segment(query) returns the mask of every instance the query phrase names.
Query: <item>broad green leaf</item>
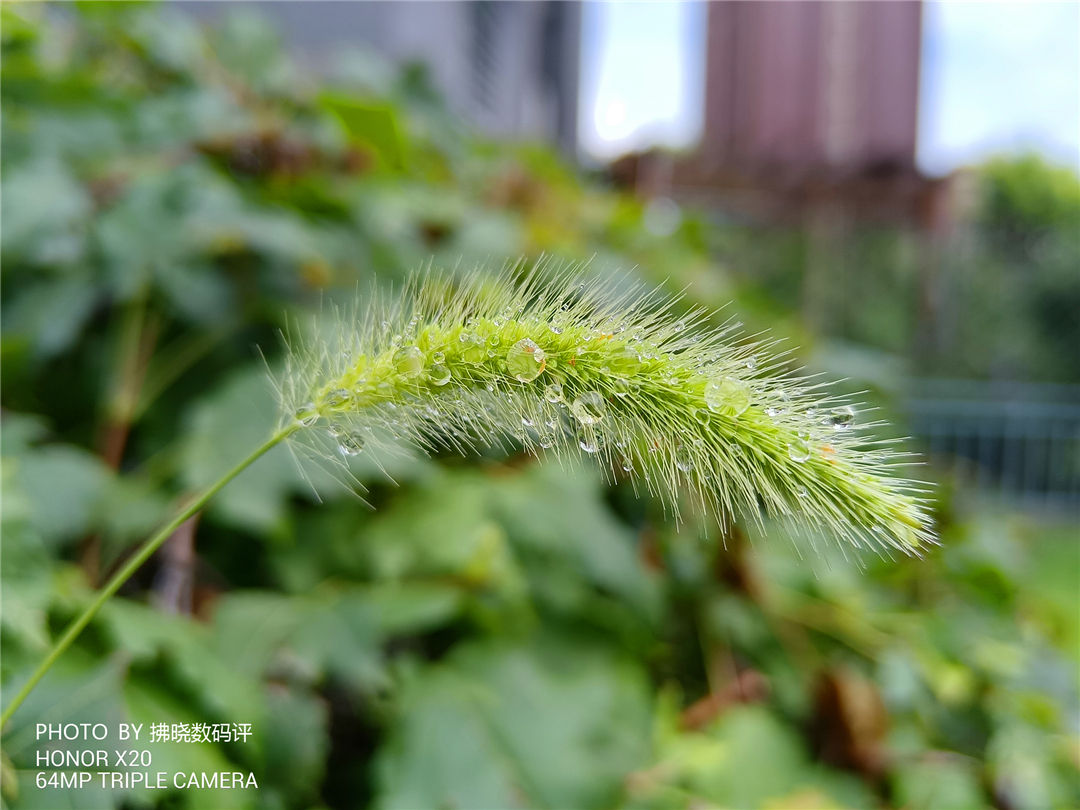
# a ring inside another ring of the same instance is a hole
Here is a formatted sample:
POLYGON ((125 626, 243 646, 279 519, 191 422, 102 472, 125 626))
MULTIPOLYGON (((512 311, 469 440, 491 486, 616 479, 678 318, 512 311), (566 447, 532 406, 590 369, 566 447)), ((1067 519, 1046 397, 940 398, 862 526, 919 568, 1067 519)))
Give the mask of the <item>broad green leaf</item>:
POLYGON ((990 807, 984 796, 972 762, 956 755, 941 752, 927 755, 922 761, 900 765, 893 779, 893 788, 898 805, 913 810, 937 810, 944 807, 953 810, 983 810, 990 807))
POLYGON ((93 518, 111 477, 111 472, 99 458, 82 449, 67 445, 49 445, 35 449, 18 459, 14 475, 28 502, 31 527, 53 548, 93 530, 93 518))
MULTIPOLYGON (((196 405, 190 414, 182 464, 182 476, 186 486, 195 489, 208 486, 246 457, 270 437, 277 421, 277 407, 265 370, 255 366, 239 371, 196 405)), ((305 486, 295 462, 285 446, 278 446, 245 470, 218 495, 209 507, 212 514, 225 522, 263 534, 279 530, 285 517, 285 503, 289 493, 305 486)))
POLYGON ((336 94, 324 93, 319 102, 339 120, 352 140, 371 147, 385 166, 398 170, 404 167, 404 153, 398 120, 395 108, 386 102, 355 99, 336 94))
POLYGON ((596 645, 559 641, 528 644, 474 644, 461 646, 447 663, 434 666, 407 686, 402 705, 404 713, 379 761, 380 795, 376 806, 387 808, 454 806, 475 808, 514 807, 606 807, 618 801, 624 776, 647 761, 650 719, 644 677, 635 666, 612 657, 596 645))

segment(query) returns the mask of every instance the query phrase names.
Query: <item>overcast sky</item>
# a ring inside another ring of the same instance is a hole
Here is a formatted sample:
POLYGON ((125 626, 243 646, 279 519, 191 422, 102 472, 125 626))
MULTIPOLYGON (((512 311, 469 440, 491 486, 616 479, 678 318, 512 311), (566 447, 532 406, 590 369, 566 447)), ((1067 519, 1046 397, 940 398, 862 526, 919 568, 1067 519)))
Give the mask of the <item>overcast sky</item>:
MULTIPOLYGON (((1080 4, 1077 0, 938 2, 924 4, 918 160, 924 171, 938 175, 996 152, 1036 148, 1054 161, 1080 168, 1080 4)), ((583 31, 581 143, 586 152, 604 158, 658 143, 677 147, 692 144, 701 134, 705 4, 691 0, 660 2, 586 2, 583 31)))

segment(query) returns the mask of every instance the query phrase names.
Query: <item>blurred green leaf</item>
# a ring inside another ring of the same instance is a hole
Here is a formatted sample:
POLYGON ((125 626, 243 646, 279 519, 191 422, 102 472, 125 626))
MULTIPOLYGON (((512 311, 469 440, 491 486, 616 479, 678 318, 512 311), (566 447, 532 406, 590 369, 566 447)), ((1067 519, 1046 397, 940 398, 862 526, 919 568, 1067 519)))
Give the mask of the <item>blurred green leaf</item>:
POLYGON ((331 93, 323 93, 319 102, 339 120, 352 140, 372 148, 385 166, 397 170, 404 168, 404 153, 396 111, 387 102, 365 101, 331 93))
POLYGON ((594 645, 561 642, 526 645, 497 644, 461 646, 447 664, 436 666, 408 685, 403 698, 404 714, 379 764, 380 795, 376 806, 388 808, 439 807, 501 808, 535 806, 584 808, 610 806, 620 796, 622 774, 644 762, 648 754, 648 698, 642 673, 630 664, 618 661, 594 645))
MULTIPOLYGON (((182 460, 182 473, 185 484, 192 489, 207 487, 271 436, 277 420, 277 405, 265 370, 256 366, 238 371, 192 409, 182 460)), ((285 503, 289 493, 305 486, 295 461, 284 446, 279 446, 257 461, 228 486, 210 505, 211 512, 225 522, 259 532, 272 532, 281 528, 285 515, 285 503)))
POLYGON ((981 810, 990 806, 985 800, 971 761, 941 753, 915 763, 903 765, 898 769, 893 783, 897 804, 915 810, 928 810, 940 808, 954 808, 958 810, 981 810))
POLYGON ((16 465, 14 473, 29 504, 29 517, 31 525, 47 544, 54 547, 85 534, 93 528, 93 520, 99 503, 109 484, 111 472, 97 457, 79 448, 66 445, 48 445, 34 450, 11 462, 16 465))

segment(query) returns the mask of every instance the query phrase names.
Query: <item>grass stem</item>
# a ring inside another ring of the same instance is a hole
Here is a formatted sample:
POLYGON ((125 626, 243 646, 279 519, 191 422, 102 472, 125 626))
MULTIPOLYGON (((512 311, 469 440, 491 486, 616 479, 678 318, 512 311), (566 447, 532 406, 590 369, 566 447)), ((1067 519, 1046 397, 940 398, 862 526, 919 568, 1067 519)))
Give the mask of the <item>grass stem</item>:
POLYGON ((209 500, 234 478, 258 459, 290 435, 297 428, 287 427, 278 431, 263 444, 195 498, 167 524, 145 542, 138 550, 99 592, 95 600, 70 626, 4 710, 0 719, 0 729, 5 726, 36 685, 65 651, 74 641, 102 607, 119 589, 181 525, 205 506, 209 500))

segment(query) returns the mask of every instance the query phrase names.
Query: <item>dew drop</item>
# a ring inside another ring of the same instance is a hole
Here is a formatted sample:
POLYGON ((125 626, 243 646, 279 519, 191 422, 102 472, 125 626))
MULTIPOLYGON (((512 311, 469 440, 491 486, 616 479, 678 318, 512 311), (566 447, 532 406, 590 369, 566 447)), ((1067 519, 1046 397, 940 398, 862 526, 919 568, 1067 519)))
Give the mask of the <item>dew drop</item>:
POLYGON ((620 377, 613 379, 611 384, 614 395, 622 398, 628 396, 631 392, 631 383, 627 379, 620 377))
POLYGON ((571 403, 571 413, 584 425, 592 425, 601 421, 605 415, 606 404, 602 396, 596 392, 585 392, 571 403))
POLYGON ((485 344, 482 337, 473 333, 466 332, 462 332, 459 338, 465 345, 461 355, 464 361, 475 365, 483 362, 486 356, 485 344))
POLYGON ((704 396, 706 404, 711 411, 722 412, 738 417, 750 407, 750 393, 746 385, 740 381, 730 377, 718 377, 709 380, 705 385, 704 396))
POLYGON ((524 427, 535 427, 535 422, 531 418, 527 417, 522 417, 521 422, 524 427))
POLYGON ((599 446, 597 442, 594 438, 586 437, 582 437, 579 441, 579 446, 587 453, 594 454, 599 451, 599 446))
MULTIPOLYGON (((497 334, 493 334, 488 337, 487 344, 493 348, 499 346, 501 342, 501 339, 497 334)), ((495 324, 498 326, 499 324, 495 324)))
POLYGON ((486 352, 487 357, 492 358, 497 357, 497 351, 493 348, 488 348, 486 352))
POLYGON ((530 382, 536 379, 543 371, 546 365, 546 353, 529 338, 524 338, 513 345, 508 352, 506 358, 507 368, 511 375, 521 382, 530 382))
POLYGON ((346 456, 354 456, 359 455, 362 451, 364 446, 364 442, 361 436, 354 432, 347 432, 338 437, 338 448, 341 453, 346 456))
POLYGON ((352 400, 352 393, 345 389, 336 389, 327 394, 324 401, 326 406, 333 409, 342 409, 348 406, 352 400))
POLYGON ((310 426, 316 423, 319 417, 319 411, 313 402, 307 402, 300 406, 294 413, 294 418, 304 426, 310 426))
POLYGON ((623 456, 621 459, 621 463, 622 469, 626 472, 633 472, 634 468, 631 460, 629 457, 623 456))
POLYGON ((686 327, 685 321, 680 320, 675 323, 673 328, 676 333, 680 333, 684 331, 686 327))
POLYGON ((553 334, 557 335, 561 335, 563 331, 563 328, 557 324, 551 323, 548 328, 553 334))
POLYGON ((771 407, 766 408, 765 413, 772 418, 776 418, 784 413, 784 409, 773 406, 769 406, 771 407))
POLYGON ((745 362, 745 366, 747 369, 752 371, 757 369, 758 365, 757 360, 753 357, 749 357, 745 362))
POLYGON ((563 401, 563 388, 561 384, 555 382, 548 385, 544 391, 544 397, 548 403, 556 404, 563 401))
POLYGON ((332 437, 337 438, 343 435, 347 432, 346 426, 337 422, 332 422, 327 427, 328 434, 332 437))
POLYGON ((832 410, 825 420, 825 424, 831 427, 835 430, 845 430, 849 428, 853 425, 855 418, 855 409, 851 406, 843 406, 832 410))
POLYGON ((437 363, 430 368, 428 372, 431 383, 436 386, 445 386, 451 379, 451 372, 447 366, 437 363))
POLYGON ((810 446, 805 440, 798 438, 788 444, 788 453, 790 458, 794 461, 801 463, 807 461, 810 456, 810 446))
POLYGON ((711 417, 709 410, 704 408, 695 409, 694 415, 697 422, 702 425, 706 425, 709 424, 711 417))
POLYGON ((676 448, 675 459, 676 466, 681 472, 688 473, 694 469, 694 463, 689 450, 685 445, 681 444, 676 448))
POLYGON ((406 346, 395 352, 393 359, 396 369, 401 375, 407 379, 411 379, 417 376, 423 371, 425 360, 423 352, 417 346, 406 346))
POLYGON ((795 493, 798 498, 807 498, 809 494, 805 486, 801 485, 797 485, 795 489, 795 493))
POLYGON ((638 329, 631 332, 631 339, 636 342, 644 341, 645 335, 643 330, 638 329))
POLYGON ((431 356, 432 362, 435 364, 441 364, 445 362, 445 356, 444 352, 440 351, 434 351, 431 356))
POLYGON ((554 436, 548 432, 540 435, 538 442, 540 446, 545 449, 549 449, 554 446, 555 440, 554 436))

